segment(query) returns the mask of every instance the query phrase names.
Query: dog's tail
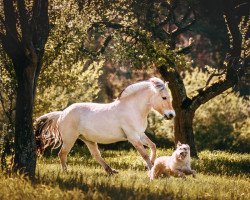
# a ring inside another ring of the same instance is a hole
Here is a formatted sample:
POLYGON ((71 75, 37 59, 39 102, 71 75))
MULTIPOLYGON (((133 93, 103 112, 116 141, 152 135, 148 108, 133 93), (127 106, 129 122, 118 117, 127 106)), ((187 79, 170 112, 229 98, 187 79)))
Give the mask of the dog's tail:
POLYGON ((51 112, 44 115, 43 115, 35 120, 34 129, 36 141, 36 150, 38 155, 42 155, 45 149, 49 146, 53 145, 52 148, 52 149, 57 148, 60 146, 61 146, 62 142, 61 134, 58 128, 58 120, 62 113, 62 111, 54 111, 56 112, 51 112))

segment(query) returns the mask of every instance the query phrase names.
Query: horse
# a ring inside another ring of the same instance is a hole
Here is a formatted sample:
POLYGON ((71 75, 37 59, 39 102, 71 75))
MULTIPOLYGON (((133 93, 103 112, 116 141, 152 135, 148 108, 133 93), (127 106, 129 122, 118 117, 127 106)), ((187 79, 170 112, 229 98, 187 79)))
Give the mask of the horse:
POLYGON ((175 116, 175 112, 172 106, 172 102, 167 83, 166 84, 159 78, 153 77, 148 80, 135 83, 129 86, 122 91, 116 100, 110 103, 74 103, 62 111, 51 112, 36 119, 35 130, 35 134, 37 146, 37 153, 42 154, 47 146, 51 146, 55 148, 62 146, 58 154, 61 164, 62 170, 67 170, 67 156, 77 139, 81 139, 87 146, 91 154, 102 166, 110 175, 118 172, 109 166, 102 157, 98 148, 98 143, 105 144, 114 143, 120 141, 128 141, 134 146, 145 161, 149 170, 151 169, 156 158, 156 145, 146 136, 145 132, 147 125, 147 116, 152 108, 158 112, 167 119, 171 119, 175 116), (150 156, 147 155, 144 145, 150 147, 150 156))

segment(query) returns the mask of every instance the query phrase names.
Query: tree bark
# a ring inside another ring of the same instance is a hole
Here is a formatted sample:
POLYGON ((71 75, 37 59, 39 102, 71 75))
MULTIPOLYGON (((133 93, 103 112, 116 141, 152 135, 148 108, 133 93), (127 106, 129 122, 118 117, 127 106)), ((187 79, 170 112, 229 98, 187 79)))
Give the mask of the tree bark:
POLYGON ((175 141, 176 145, 177 144, 179 140, 182 144, 183 143, 189 144, 191 151, 191 156, 194 157, 198 157, 198 156, 194 140, 193 127, 194 112, 192 110, 188 109, 183 109, 177 108, 176 110, 175 108, 176 114, 176 116, 174 120, 175 141))
POLYGON ((35 75, 34 70, 38 66, 27 66, 18 74, 17 79, 17 88, 16 107, 15 130, 16 128, 15 135, 15 149, 14 166, 14 170, 18 172, 18 170, 32 178, 35 174, 36 164, 36 150, 35 137, 33 131, 32 114, 33 116, 34 90, 34 79, 35 75))

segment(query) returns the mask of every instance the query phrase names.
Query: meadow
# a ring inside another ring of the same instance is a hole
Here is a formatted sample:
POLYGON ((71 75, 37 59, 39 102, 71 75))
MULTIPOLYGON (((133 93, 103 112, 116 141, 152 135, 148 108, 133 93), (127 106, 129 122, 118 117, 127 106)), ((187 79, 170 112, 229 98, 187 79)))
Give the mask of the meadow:
MULTIPOLYGON (((188 177, 185 179, 170 177, 172 178, 162 178, 152 181, 149 180, 142 158, 138 154, 135 150, 102 150, 103 156, 111 166, 119 171, 119 173, 111 176, 106 174, 99 164, 90 155, 85 148, 81 148, 81 153, 76 153, 72 152, 68 160, 69 171, 66 174, 61 171, 58 158, 54 155, 45 157, 38 158, 36 180, 32 182, 19 175, 6 175, 0 173, 0 200, 19 199, 34 199, 38 200, 47 199, 53 200, 54 199, 142 199, 223 199, 250 199, 250 155, 224 152, 218 151, 214 152, 208 151, 202 151, 199 155, 200 159, 192 159, 192 166, 198 173, 197 178, 188 177)), ((172 150, 158 149, 157 152, 158 156, 171 154, 172 150)))

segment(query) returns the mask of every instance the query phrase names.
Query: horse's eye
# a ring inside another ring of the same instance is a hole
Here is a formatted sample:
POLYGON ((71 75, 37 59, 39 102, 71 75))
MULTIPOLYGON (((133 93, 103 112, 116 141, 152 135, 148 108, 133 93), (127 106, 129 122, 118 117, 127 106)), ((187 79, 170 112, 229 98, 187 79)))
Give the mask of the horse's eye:
POLYGON ((166 97, 162 97, 163 100, 166 100, 168 98, 166 97))

